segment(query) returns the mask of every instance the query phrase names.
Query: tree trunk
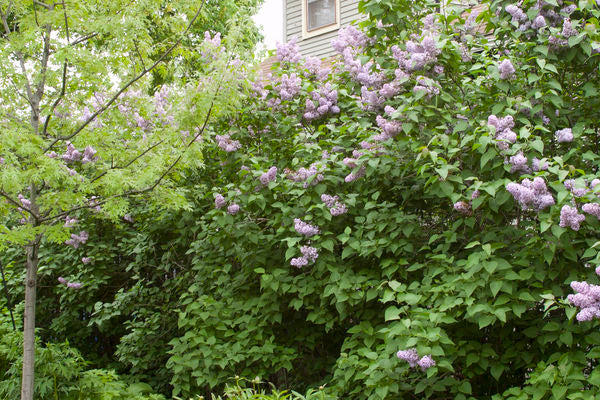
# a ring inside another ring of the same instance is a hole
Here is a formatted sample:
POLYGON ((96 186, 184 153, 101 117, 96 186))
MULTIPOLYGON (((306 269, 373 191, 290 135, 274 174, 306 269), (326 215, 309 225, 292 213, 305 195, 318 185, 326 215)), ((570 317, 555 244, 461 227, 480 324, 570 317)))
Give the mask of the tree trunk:
POLYGON ((38 267, 38 254, 40 243, 40 238, 36 237, 27 247, 27 259, 25 289, 25 302, 24 317, 23 340, 23 363, 21 393, 21 400, 33 400, 34 396, 34 373, 35 351, 35 318, 36 296, 37 271, 38 267))

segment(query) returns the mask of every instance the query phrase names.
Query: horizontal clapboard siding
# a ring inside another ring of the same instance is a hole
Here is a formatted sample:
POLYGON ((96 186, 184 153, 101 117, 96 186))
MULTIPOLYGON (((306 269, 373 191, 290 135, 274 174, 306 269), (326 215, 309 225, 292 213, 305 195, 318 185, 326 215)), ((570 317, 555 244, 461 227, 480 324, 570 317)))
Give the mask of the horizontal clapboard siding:
MULTIPOLYGON (((312 56, 322 58, 329 57, 335 54, 332 46, 331 41, 337 37, 338 31, 330 31, 317 36, 311 37, 306 39, 302 39, 302 0, 286 0, 284 13, 285 19, 285 40, 288 41, 295 37, 297 37, 301 52, 304 56, 312 56)), ((355 21, 359 20, 364 17, 358 11, 358 4, 359 0, 340 0, 341 26, 346 26, 355 21)))

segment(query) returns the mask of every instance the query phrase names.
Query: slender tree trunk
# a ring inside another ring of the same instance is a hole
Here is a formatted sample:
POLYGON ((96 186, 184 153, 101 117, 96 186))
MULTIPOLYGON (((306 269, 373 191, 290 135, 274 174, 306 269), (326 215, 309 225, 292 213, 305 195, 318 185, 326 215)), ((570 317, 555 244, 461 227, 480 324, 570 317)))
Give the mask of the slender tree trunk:
POLYGON ((23 342, 23 363, 21 393, 21 400, 33 400, 34 394, 34 373, 35 351, 35 322, 36 292, 38 261, 38 254, 40 243, 39 237, 31 242, 27 247, 27 259, 25 289, 25 300, 23 342))

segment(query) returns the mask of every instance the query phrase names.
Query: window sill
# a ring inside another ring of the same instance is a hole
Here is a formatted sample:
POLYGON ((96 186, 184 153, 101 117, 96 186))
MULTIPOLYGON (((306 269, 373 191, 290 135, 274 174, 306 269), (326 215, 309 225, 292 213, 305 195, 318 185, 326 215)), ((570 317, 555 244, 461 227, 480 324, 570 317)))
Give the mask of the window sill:
POLYGON ((340 28, 340 22, 310 31, 307 31, 303 29, 302 36, 302 40, 314 37, 327 33, 341 29, 340 28))

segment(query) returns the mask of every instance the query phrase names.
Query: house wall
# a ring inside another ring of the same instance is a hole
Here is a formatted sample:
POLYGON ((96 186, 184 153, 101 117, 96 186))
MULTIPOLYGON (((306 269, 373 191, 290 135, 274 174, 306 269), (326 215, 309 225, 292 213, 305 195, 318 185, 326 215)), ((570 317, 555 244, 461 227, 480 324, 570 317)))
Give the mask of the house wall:
MULTIPOLYGON (((338 34, 337 30, 321 34, 310 38, 302 39, 302 0, 284 0, 284 38, 286 42, 290 40, 294 37, 297 37, 302 55, 323 58, 332 56, 336 54, 331 45, 332 39, 336 38, 338 34)), ((361 16, 358 11, 358 6, 359 0, 340 0, 341 27, 349 25, 353 21, 358 20, 361 16)))

